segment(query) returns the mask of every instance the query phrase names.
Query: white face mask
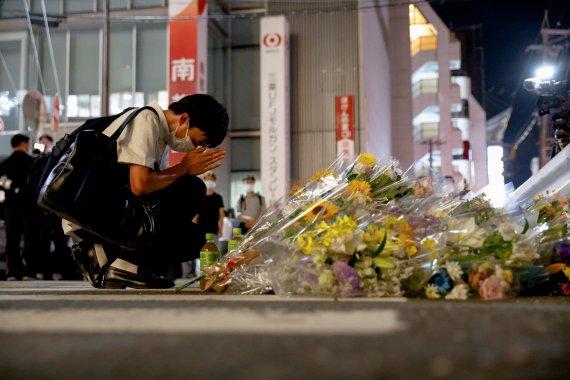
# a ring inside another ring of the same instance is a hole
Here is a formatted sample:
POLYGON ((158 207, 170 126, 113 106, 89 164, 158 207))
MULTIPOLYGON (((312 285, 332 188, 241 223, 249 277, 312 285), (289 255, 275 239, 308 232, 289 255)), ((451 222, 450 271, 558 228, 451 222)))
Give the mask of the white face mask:
POLYGON ((168 146, 174 151, 187 153, 195 149, 195 147, 192 141, 188 135, 189 131, 189 123, 188 125, 188 130, 185 137, 181 138, 177 137, 176 133, 181 126, 181 125, 177 127, 174 131, 170 132, 169 138, 167 142, 168 146))
POLYGON ((254 190, 254 184, 245 184, 244 187, 245 192, 253 192, 254 190))
POLYGON ((204 182, 208 190, 209 189, 214 189, 216 186, 216 182, 211 180, 205 180, 204 182))

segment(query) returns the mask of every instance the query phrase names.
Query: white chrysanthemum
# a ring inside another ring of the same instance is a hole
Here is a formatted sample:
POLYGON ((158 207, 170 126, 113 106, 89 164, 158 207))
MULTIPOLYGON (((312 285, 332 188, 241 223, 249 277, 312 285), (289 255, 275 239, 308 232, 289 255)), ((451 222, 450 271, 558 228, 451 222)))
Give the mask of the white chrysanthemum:
POLYGON ((464 300, 468 298, 468 292, 469 290, 466 284, 461 284, 457 285, 452 289, 450 293, 445 296, 445 299, 454 300, 464 300))
POLYGON ((527 262, 532 262, 530 261, 540 258, 535 245, 527 240, 523 240, 513 244, 512 253, 509 260, 513 260, 527 262))
POLYGON ((445 263, 445 268, 448 274, 454 282, 460 280, 463 273, 459 263, 458 263, 454 261, 449 261, 445 263))
POLYGON ((514 224, 506 221, 502 221, 498 227, 498 231, 503 239, 503 240, 507 241, 511 241, 517 232, 516 227, 518 227, 514 224))
POLYGON ((482 247, 484 242, 488 235, 488 231, 483 228, 479 228, 469 234, 463 242, 464 245, 473 248, 478 248, 482 247))
POLYGON ((431 299, 438 299, 440 298, 440 294, 438 292, 437 287, 433 284, 428 284, 425 289, 425 293, 428 298, 431 299))
POLYGON ((358 229, 351 234, 350 234, 344 238, 343 244, 345 248, 345 252, 340 253, 352 254, 355 252, 359 252, 365 249, 368 246, 364 243, 363 236, 363 230, 358 229))

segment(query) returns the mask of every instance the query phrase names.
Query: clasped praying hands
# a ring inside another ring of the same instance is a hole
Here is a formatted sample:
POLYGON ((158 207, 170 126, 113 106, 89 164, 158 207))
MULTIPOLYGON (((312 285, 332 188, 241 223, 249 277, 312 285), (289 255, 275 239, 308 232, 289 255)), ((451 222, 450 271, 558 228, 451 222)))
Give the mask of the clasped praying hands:
POLYGON ((221 161, 225 156, 225 152, 222 148, 207 149, 204 147, 198 147, 198 148, 186 154, 181 162, 189 175, 199 175, 223 165, 221 161))

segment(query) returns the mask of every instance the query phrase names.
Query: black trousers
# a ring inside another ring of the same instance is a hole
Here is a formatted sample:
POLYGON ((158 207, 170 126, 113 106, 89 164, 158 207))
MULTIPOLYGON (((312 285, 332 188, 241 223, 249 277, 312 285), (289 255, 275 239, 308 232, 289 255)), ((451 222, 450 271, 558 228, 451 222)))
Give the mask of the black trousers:
POLYGON ((30 207, 23 207, 11 205, 6 205, 4 212, 5 221, 6 243, 6 252, 8 275, 20 278, 24 275, 35 276, 39 269, 39 260, 37 248, 35 244, 39 236, 39 226, 37 222, 38 211, 37 215, 30 207), (23 250, 22 247, 22 239, 23 241, 23 250))
POLYGON ((204 200, 206 192, 205 185, 202 180, 194 176, 183 176, 166 188, 142 197, 144 201, 155 206, 158 214, 157 235, 152 245, 148 249, 137 251, 131 251, 114 246, 83 230, 75 231, 76 235, 83 239, 103 243, 109 262, 119 258, 147 268, 161 274, 166 272, 170 266, 198 258, 201 248, 205 242, 205 233, 203 229, 192 221, 204 200))
POLYGON ((166 188, 149 196, 150 201, 158 206, 159 222, 157 241, 153 245, 149 255, 152 265, 160 266, 179 263, 199 258, 200 250, 205 243, 205 231, 192 220, 197 214, 205 198, 206 188, 202 180, 194 176, 183 176, 166 188))

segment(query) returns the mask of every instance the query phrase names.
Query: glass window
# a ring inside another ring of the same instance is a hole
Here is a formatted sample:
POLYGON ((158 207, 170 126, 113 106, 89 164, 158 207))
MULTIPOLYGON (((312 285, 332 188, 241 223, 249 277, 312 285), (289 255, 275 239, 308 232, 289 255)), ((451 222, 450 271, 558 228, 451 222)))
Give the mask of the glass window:
MULTIPOLYGON (((59 88, 62 93, 65 91, 66 67, 66 32, 57 31, 55 32, 50 29, 51 41, 57 74, 57 79, 59 83, 59 88)), ((47 34, 44 34, 44 38, 42 38, 41 59, 42 71, 44 78, 44 82, 46 87, 45 91, 47 96, 52 96, 57 92, 58 86, 56 82, 56 78, 50 52, 49 45, 47 38, 47 34)), ((63 103, 65 99, 61 99, 63 103)), ((64 94, 60 94, 62 97, 64 94)))
POLYGON ((126 91, 130 93, 132 90, 132 62, 133 52, 132 29, 123 29, 111 28, 109 52, 109 92, 113 93, 126 91))
POLYGON ((99 95, 99 84, 100 80, 99 69, 99 52, 100 48, 99 35, 99 30, 78 30, 70 32, 70 55, 69 82, 68 116, 76 115, 80 117, 91 117, 100 115, 100 110, 95 111, 95 105, 100 102, 99 95), (71 95, 78 95, 75 101, 71 102, 71 95), (71 106, 78 107, 77 112, 71 111, 71 106))
POLYGON ((0 3, 0 16, 3 18, 12 18, 16 16, 20 17, 25 14, 25 8, 22 0, 2 0, 0 3))
POLYGON ((152 24, 137 28, 136 77, 136 91, 144 93, 144 103, 148 103, 152 101, 158 101, 161 97, 160 93, 166 91, 167 77, 167 29, 165 24, 152 24))
MULTIPOLYGON (((128 5, 128 0, 113 0, 111 1, 110 2, 110 10, 123 10, 127 9, 128 5)), ((103 1, 106 1, 104 0, 96 0, 97 2, 97 11, 101 11, 103 7, 103 1)))
MULTIPOLYGON (((47 15, 56 15, 61 14, 60 5, 62 0, 44 0, 47 15)), ((41 0, 32 0, 30 7, 31 11, 37 13, 42 14, 41 0)), ((43 26, 43 20, 42 23, 43 26)))
POLYGON ((233 20, 231 24, 232 31, 231 36, 232 40, 231 41, 232 46, 244 46, 259 45, 259 29, 260 27, 258 18, 251 19, 249 18, 238 19, 233 20))
POLYGON ((260 139, 256 137, 251 138, 231 138, 231 167, 232 171, 237 171, 260 170, 260 139))
POLYGON ((158 7, 162 7, 164 2, 164 0, 131 0, 131 7, 134 8, 139 8, 158 7))
POLYGON ((232 82, 232 95, 231 99, 232 103, 232 130, 260 130, 260 124, 259 71, 259 47, 232 49, 232 56, 231 74, 232 82))
POLYGON ((224 42, 223 36, 219 35, 217 31, 209 29, 208 38, 208 92, 222 103, 226 105, 227 95, 227 65, 227 48, 224 42))
POLYGON ((93 12, 95 8, 95 0, 81 0, 77 1, 64 1, 64 9, 66 13, 84 13, 93 12))

